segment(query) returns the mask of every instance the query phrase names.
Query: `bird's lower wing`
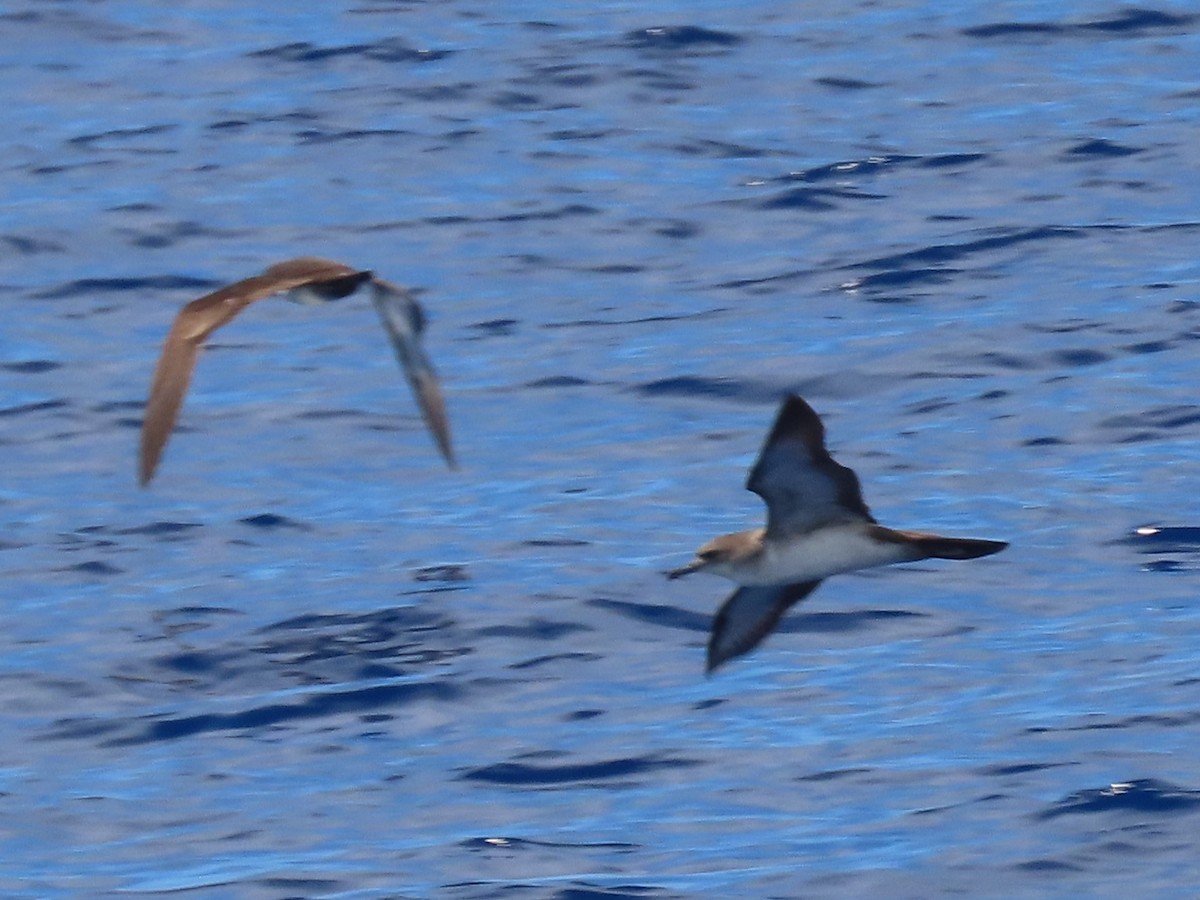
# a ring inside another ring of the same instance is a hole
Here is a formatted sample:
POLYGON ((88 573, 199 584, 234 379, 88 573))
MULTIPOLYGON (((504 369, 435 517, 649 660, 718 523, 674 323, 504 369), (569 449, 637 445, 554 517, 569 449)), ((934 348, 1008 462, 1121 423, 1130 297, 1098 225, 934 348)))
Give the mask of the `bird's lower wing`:
POLYGON ((821 582, 818 580, 779 586, 746 586, 736 589, 716 613, 712 626, 707 654, 707 672, 711 672, 728 660, 743 654, 754 648, 773 631, 784 613, 792 606, 810 594, 821 582))
POLYGON ((435 371, 421 343, 424 322, 422 309, 412 293, 376 277, 372 283, 372 299, 426 423, 441 453, 449 466, 453 468, 456 464, 451 443, 449 425, 441 390, 435 371))
POLYGON ((203 342, 185 337, 179 328, 173 328, 168 335, 154 373, 142 423, 139 462, 139 481, 143 487, 153 478, 164 448, 172 432, 189 385, 203 342))

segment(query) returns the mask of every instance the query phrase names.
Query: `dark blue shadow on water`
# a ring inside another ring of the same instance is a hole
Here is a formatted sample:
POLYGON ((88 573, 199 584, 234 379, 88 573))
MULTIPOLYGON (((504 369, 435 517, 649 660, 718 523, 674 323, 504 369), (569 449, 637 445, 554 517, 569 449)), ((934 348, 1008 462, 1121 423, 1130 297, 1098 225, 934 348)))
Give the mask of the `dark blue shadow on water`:
POLYGON ((1131 8, 1109 17, 1070 23, 1052 22, 1018 22, 996 23, 963 29, 962 33, 967 36, 981 38, 998 38, 1028 36, 1068 36, 1072 37, 1105 36, 1139 36, 1147 32, 1177 32, 1190 26, 1197 17, 1193 15, 1177 15, 1156 10, 1131 8))
MULTIPOLYGON (((847 633, 869 628, 879 623, 902 619, 926 618, 928 614, 902 610, 859 610, 846 612, 794 612, 784 618, 774 630, 775 633, 847 633)), ((632 619, 681 630, 709 632, 713 616, 703 613, 695 613, 675 607, 657 604, 643 604, 606 599, 593 599, 588 604, 609 610, 632 619)))
POLYGON ((106 742, 106 746, 122 746, 174 740, 205 733, 258 730, 297 721, 320 719, 331 716, 372 712, 383 709, 393 709, 423 700, 450 702, 459 696, 458 690, 445 683, 423 683, 373 686, 361 689, 318 694, 294 703, 273 704, 231 713, 206 714, 163 719, 149 723, 137 733, 106 742))
POLYGON ((0 417, 9 417, 41 412, 68 407, 70 405, 64 400, 51 400, 31 403, 21 404, 15 406, 0 408, 0 417))
POLYGON ((286 528, 308 531, 311 527, 295 520, 275 513, 262 513, 237 520, 242 524, 252 527, 267 530, 286 528))
POLYGON ((484 851, 511 850, 520 850, 541 848, 562 849, 593 849, 628 850, 638 849, 639 845, 631 843, 610 841, 581 842, 543 841, 519 838, 473 838, 462 841, 459 845, 465 849, 484 851))
POLYGON ((249 57, 294 63, 321 63, 341 57, 353 57, 386 63, 423 63, 439 61, 451 55, 454 51, 445 49, 437 50, 415 49, 399 38, 392 37, 370 43, 325 47, 319 47, 307 42, 294 42, 250 53, 249 57))
MULTIPOLYGON (((164 521, 160 520, 143 525, 114 529, 113 533, 120 535, 141 535, 170 540, 202 527, 201 523, 164 521)), ((87 529, 80 529, 81 532, 87 529)))
POLYGON ((1145 525, 1137 528, 1121 541, 1134 548, 1138 553, 1146 555, 1159 555, 1173 553, 1200 553, 1200 526, 1167 526, 1145 525))
POLYGON ((918 249, 876 258, 842 267, 846 269, 874 269, 887 270, 906 267, 912 264, 922 266, 932 263, 943 263, 967 259, 975 254, 999 250, 1027 243, 1062 238, 1083 236, 1083 229, 1065 226, 1041 226, 1033 228, 993 229, 993 234, 959 243, 931 245, 918 249))
POLYGON ((0 364, 0 370, 17 374, 40 374, 62 368, 60 363, 48 360, 27 360, 16 362, 0 364))
POLYGON ((591 763, 576 763, 557 766, 509 762, 490 765, 470 770, 460 777, 466 780, 481 781, 499 785, 514 786, 550 787, 568 784, 578 785, 629 779, 659 770, 684 768, 699 765, 699 761, 682 758, 666 758, 647 756, 614 759, 591 763))
MULTIPOLYGON (((850 177, 865 176, 909 166, 929 168, 942 168, 975 163, 988 158, 986 153, 954 153, 950 154, 935 154, 926 156, 898 154, 882 155, 825 164, 765 180, 769 182, 793 183, 797 181, 811 183, 828 180, 844 181, 850 177)), ((822 83, 828 83, 829 79, 817 79, 822 83)))
POLYGON ((515 671, 537 668, 542 666, 564 661, 569 662, 596 662, 605 658, 600 654, 577 652, 567 652, 536 657, 508 665, 508 669, 515 671))
POLYGON ((641 50, 690 51, 706 48, 716 48, 736 46, 744 40, 734 33, 714 30, 692 25, 650 27, 627 32, 624 39, 628 46, 641 50))
POLYGON ((789 189, 757 202, 758 207, 765 210, 783 210, 787 209, 817 212, 833 210, 839 208, 838 200, 879 200, 886 199, 886 195, 861 192, 855 189, 839 188, 826 188, 798 187, 789 189))
POLYGON ((1068 149, 1065 155, 1069 157, 1119 157, 1133 155, 1144 151, 1140 148, 1124 146, 1105 139, 1091 139, 1075 145, 1068 149))
POLYGON ((783 387, 746 379, 694 376, 678 376, 656 380, 636 387, 637 392, 651 397, 668 396, 701 397, 742 400, 747 402, 772 403, 778 401, 785 391, 783 387))
POLYGON ((589 605, 605 609, 635 620, 665 627, 703 633, 708 631, 711 625, 711 615, 693 612, 664 604, 647 604, 599 598, 588 601, 589 605))
POLYGON ((476 634, 489 637, 510 637, 552 641, 572 633, 592 631, 588 626, 566 621, 555 621, 539 618, 532 618, 523 623, 481 627, 476 634))
POLYGON ((1200 808, 1200 791, 1187 790, 1157 779, 1140 779, 1133 781, 1113 784, 1106 788, 1084 790, 1072 793, 1036 816, 1041 819, 1050 819, 1065 815, 1116 812, 1141 812, 1164 813, 1188 812, 1200 808))
POLYGON ((643 900, 643 898, 655 896, 660 897, 668 896, 664 889, 634 885, 623 885, 610 888, 594 887, 582 884, 563 889, 554 895, 554 900, 643 900))
POLYGON ((88 297, 100 293, 155 292, 178 291, 186 290, 194 292, 211 290, 219 285, 217 281, 180 276, 149 276, 140 278, 90 278, 75 280, 59 287, 44 291, 34 296, 40 299, 57 299, 80 296, 88 297))
POLYGON ((536 897, 548 900, 645 900, 649 898, 668 898, 685 896, 656 887, 637 885, 621 885, 603 887, 585 882, 576 882, 552 893, 546 893, 538 883, 523 885, 518 882, 505 881, 502 886, 494 882, 473 881, 447 884, 445 889, 454 889, 454 896, 469 900, 503 896, 507 898, 536 897), (479 893, 461 893, 472 888, 481 888, 479 893))

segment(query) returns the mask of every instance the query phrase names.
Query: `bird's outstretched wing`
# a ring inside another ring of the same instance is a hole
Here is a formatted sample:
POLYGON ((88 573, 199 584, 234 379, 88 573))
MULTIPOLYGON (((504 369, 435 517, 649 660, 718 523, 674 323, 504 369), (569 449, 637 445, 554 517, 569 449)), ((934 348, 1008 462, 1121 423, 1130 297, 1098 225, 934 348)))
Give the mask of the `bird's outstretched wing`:
POLYGON ((809 595, 822 581, 814 581, 775 586, 743 586, 734 591, 716 613, 711 629, 707 652, 707 672, 710 673, 725 662, 751 650, 772 633, 782 616, 789 608, 809 595))
POLYGON ((304 288, 318 298, 335 299, 351 294, 371 274, 332 261, 309 257, 286 261, 270 267, 263 273, 221 288, 187 304, 180 310, 165 340, 152 380, 142 425, 139 459, 139 481, 144 487, 153 477, 166 444, 172 432, 203 343, 212 333, 254 302, 279 293, 304 288))
POLYGON ((824 428, 819 417, 802 398, 793 394, 785 400, 746 483, 746 488, 762 497, 768 507, 767 539, 806 533, 829 524, 858 521, 875 522, 862 498, 858 478, 852 470, 833 461, 825 446, 824 428))
POLYGON ((411 290, 406 290, 375 276, 372 280, 372 299, 426 423, 444 459, 451 468, 456 467, 444 402, 437 376, 421 342, 425 322, 422 308, 411 290))

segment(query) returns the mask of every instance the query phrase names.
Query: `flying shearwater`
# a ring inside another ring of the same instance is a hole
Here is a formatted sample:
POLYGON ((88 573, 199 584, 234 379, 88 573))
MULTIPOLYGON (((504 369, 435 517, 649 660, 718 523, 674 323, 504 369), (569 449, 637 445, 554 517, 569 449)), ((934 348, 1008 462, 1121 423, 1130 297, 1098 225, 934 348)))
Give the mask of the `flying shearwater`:
POLYGON ((423 311, 413 294, 365 271, 316 257, 302 257, 275 264, 263 273, 226 286, 186 304, 178 314, 166 338, 154 373, 142 425, 138 475, 143 488, 153 478, 163 451, 173 429, 203 343, 216 330, 254 302, 284 292, 294 302, 312 305, 344 298, 369 281, 373 303, 386 330, 427 425, 447 465, 455 466, 444 404, 436 374, 420 343, 424 324, 423 311))
POLYGON ((707 672, 756 647, 775 627, 785 612, 812 592, 827 577, 860 569, 930 558, 971 559, 996 553, 1008 546, 1007 542, 953 537, 892 529, 878 524, 865 505, 855 471, 835 462, 826 449, 823 423, 806 401, 793 394, 784 401, 773 427, 748 478, 746 488, 762 497, 767 506, 767 527, 717 537, 700 548, 691 564, 667 573, 672 579, 705 569, 740 584, 721 607, 713 621, 707 652, 707 672))

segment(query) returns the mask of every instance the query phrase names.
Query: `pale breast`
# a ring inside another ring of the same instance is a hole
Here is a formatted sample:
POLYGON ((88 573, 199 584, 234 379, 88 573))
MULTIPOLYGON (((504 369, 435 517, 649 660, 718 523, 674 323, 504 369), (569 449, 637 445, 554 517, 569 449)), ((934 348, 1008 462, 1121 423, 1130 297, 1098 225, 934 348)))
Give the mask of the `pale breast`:
POLYGON ((834 526, 780 540, 766 542, 762 553, 754 557, 755 565, 739 571, 737 581, 747 585, 774 585, 823 579, 837 574, 911 560, 915 557, 912 549, 901 543, 880 541, 869 534, 862 524, 855 523, 842 526, 834 526))

